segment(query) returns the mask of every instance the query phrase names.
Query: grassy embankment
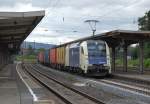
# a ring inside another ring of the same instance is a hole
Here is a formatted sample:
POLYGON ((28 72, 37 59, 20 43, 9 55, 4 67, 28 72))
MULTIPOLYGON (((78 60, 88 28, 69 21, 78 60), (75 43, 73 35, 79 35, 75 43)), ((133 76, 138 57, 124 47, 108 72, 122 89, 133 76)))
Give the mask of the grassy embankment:
POLYGON ((26 55, 22 56, 18 55, 20 56, 16 56, 16 61, 22 61, 23 60, 25 62, 31 63, 35 63, 37 61, 36 56, 37 55, 26 55))
MULTIPOLYGON (((134 59, 136 60, 128 60, 128 67, 137 67, 139 64, 139 59, 134 59)), ((150 70, 150 58, 146 58, 148 59, 144 59, 144 68, 149 68, 150 70)), ((116 59, 116 65, 119 66, 123 66, 123 60, 121 59, 116 59)))

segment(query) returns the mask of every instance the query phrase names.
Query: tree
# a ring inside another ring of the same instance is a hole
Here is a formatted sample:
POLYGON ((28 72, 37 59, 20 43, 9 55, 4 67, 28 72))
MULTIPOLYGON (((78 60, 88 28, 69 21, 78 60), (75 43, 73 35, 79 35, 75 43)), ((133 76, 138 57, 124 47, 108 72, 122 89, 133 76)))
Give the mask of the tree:
POLYGON ((45 51, 45 49, 43 48, 41 48, 37 50, 40 51, 38 52, 45 51))
MULTIPOLYGON (((150 30, 150 11, 146 12, 144 16, 139 18, 138 20, 139 30, 150 30)), ((146 42, 144 46, 145 54, 145 58, 149 58, 150 56, 150 42, 146 42)))
POLYGON ((28 53, 29 55, 33 55, 34 54, 34 50, 30 44, 28 47, 28 53))
POLYGON ((149 11, 147 12, 146 12, 144 16, 139 18, 138 21, 139 29, 142 30, 150 30, 150 11, 149 11))

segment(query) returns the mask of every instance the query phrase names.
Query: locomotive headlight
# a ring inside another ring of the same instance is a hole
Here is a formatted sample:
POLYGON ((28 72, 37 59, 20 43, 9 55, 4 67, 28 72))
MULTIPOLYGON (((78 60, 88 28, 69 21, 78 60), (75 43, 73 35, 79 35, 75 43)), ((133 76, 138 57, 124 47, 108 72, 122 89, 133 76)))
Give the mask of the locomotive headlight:
POLYGON ((109 66, 106 64, 104 64, 104 66, 109 66))
POLYGON ((93 66, 93 64, 88 64, 88 66, 93 66))
POLYGON ((109 65, 108 64, 104 64, 104 67, 109 68, 109 65))
POLYGON ((105 69, 109 69, 110 67, 108 65, 104 65, 105 69))

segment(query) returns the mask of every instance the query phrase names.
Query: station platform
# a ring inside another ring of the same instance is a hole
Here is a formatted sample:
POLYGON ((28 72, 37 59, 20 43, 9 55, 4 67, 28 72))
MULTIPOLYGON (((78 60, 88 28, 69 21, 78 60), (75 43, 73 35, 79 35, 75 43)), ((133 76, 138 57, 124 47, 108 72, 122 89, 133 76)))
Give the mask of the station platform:
POLYGON ((145 71, 142 73, 141 73, 137 71, 129 71, 125 72, 121 70, 115 70, 115 72, 112 72, 112 75, 115 79, 115 77, 120 79, 134 81, 146 84, 150 84, 150 70, 145 71))
POLYGON ((30 76, 22 69, 21 64, 17 63, 15 64, 10 64, 6 65, 1 69, 0 70, 0 104, 65 104, 63 103, 58 103, 62 101, 56 97, 55 96, 54 94, 50 93, 47 89, 42 86, 35 80, 30 76))
POLYGON ((24 84, 20 79, 15 69, 16 69, 16 64, 10 64, 8 65, 7 65, 1 69, 0 70, 0 103, 3 104, 25 104, 29 103, 27 104, 32 104, 32 97, 28 90, 27 90, 25 85, 24 84))

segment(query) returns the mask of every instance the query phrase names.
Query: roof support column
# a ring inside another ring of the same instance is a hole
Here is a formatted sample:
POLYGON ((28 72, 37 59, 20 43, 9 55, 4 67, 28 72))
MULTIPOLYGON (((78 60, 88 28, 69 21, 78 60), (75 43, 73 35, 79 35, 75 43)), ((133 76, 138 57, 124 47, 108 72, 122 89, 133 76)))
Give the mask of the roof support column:
POLYGON ((143 40, 140 40, 139 44, 140 52, 140 56, 139 60, 140 66, 140 73, 142 74, 144 70, 143 69, 143 62, 144 50, 144 45, 143 40))
POLYGON ((115 48, 117 47, 113 46, 112 47, 112 71, 116 72, 115 71, 115 48))
POLYGON ((127 50, 128 46, 125 44, 123 47, 123 71, 127 72, 127 50))

